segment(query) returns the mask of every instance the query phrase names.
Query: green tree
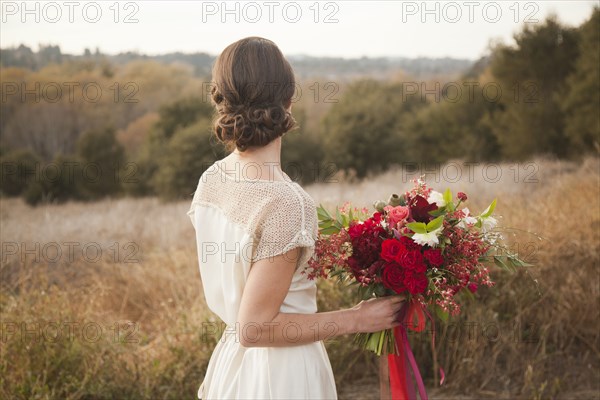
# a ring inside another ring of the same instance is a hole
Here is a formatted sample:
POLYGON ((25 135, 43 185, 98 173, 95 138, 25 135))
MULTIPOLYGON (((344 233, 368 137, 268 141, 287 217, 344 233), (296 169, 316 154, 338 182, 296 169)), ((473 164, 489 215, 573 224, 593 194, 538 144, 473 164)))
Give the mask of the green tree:
MULTIPOLYGON (((164 176, 171 176, 172 171, 165 172, 161 171, 164 166, 166 152, 173 147, 170 143, 178 131, 202 121, 208 127, 213 114, 213 107, 206 101, 199 97, 186 97, 162 106, 159 111, 159 118, 150 131, 142 147, 131 164, 135 172, 134 176, 124 183, 125 192, 137 196, 144 196, 158 194, 164 198, 176 198, 182 193, 172 189, 164 176)), ((173 164, 166 156, 167 161, 172 169, 173 164)), ((219 149, 214 149, 215 154, 219 154, 219 149)), ((195 188, 197 180, 191 185, 195 188)), ((183 170, 189 167, 182 165, 183 170)), ((187 171, 179 171, 186 175, 187 171)), ((182 146, 179 142, 177 145, 182 146)))
POLYGON ((116 140, 115 131, 111 126, 106 128, 89 131, 80 137, 77 144, 77 154, 82 163, 82 171, 81 192, 84 197, 90 199, 94 199, 118 194, 121 189, 122 169, 125 163, 124 149, 120 143, 116 140))
POLYGON ((153 177, 158 168, 158 162, 154 157, 154 153, 151 149, 151 146, 146 144, 142 147, 141 151, 137 154, 135 159, 127 164, 128 171, 125 172, 123 176, 125 177, 122 182, 124 192, 135 197, 150 196, 155 194, 153 183, 152 184, 153 177))
POLYGON ((181 129, 176 132, 163 150, 163 154, 159 159, 159 166, 154 177, 154 187, 157 194, 162 198, 168 200, 191 198, 201 175, 217 158, 211 142, 212 133, 210 120, 202 119, 193 124, 181 129))
POLYGON ((20 149, 9 152, 2 156, 0 163, 1 172, 0 183, 0 190, 3 195, 8 196, 19 196, 25 191, 30 184, 40 179, 41 163, 41 158, 31 150, 20 149))
POLYGON ((562 107, 565 114, 566 124, 565 131, 571 142, 573 154, 582 154, 595 147, 596 151, 600 150, 600 26, 600 8, 595 8, 590 19, 580 27, 581 39, 579 43, 580 55, 575 64, 575 71, 567 78, 567 86, 562 107))
POLYGON ((37 205, 38 203, 59 202, 63 202, 70 199, 82 199, 82 192, 83 162, 75 156, 67 156, 58 154, 52 162, 44 165, 39 179, 29 183, 23 194, 24 200, 31 205, 37 205))
MULTIPOLYGON (((461 90, 459 95, 451 94, 446 98, 458 98, 454 103, 446 100, 438 104, 432 104, 416 113, 407 123, 406 140, 409 155, 405 161, 414 162, 421 162, 442 163, 454 158, 462 158, 471 161, 491 161, 498 158, 499 145, 491 127, 490 119, 498 108, 498 104, 487 99, 483 94, 481 85, 473 87, 472 90, 461 90)), ((467 84, 460 87, 467 88, 467 84)))
POLYGON ((576 29, 562 26, 557 20, 555 16, 551 16, 542 24, 531 27, 526 25, 523 31, 515 35, 516 46, 501 45, 494 49, 491 65, 492 73, 499 81, 502 91, 500 103, 504 110, 494 118, 493 126, 504 156, 513 159, 524 159, 536 154, 552 154, 565 157, 568 147, 568 140, 564 131, 565 123, 558 96, 564 89, 566 78, 574 69, 575 61, 578 55, 578 33, 576 29))
POLYGON ((306 113, 304 109, 294 106, 293 111, 294 118, 297 122, 297 128, 285 134, 282 139, 282 152, 281 156, 282 164, 282 168, 292 179, 301 183, 311 183, 317 181, 321 181, 327 178, 323 159, 324 153, 316 135, 306 130, 305 128, 307 121, 306 113))
POLYGON ((214 108, 209 102, 199 97, 187 97, 167 105, 161 107, 159 111, 160 119, 157 124, 157 127, 164 137, 168 139, 180 128, 183 128, 193 124, 200 120, 205 118, 210 119, 213 114, 214 108))
POLYGON ((426 104, 419 96, 405 95, 405 87, 401 84, 386 84, 373 80, 362 80, 351 84, 338 103, 332 107, 323 119, 322 132, 326 160, 335 163, 339 169, 355 171, 357 177, 362 178, 370 172, 376 173, 386 169, 393 164, 403 161, 407 155, 406 144, 403 137, 406 133, 403 124, 410 114, 415 112, 426 104))

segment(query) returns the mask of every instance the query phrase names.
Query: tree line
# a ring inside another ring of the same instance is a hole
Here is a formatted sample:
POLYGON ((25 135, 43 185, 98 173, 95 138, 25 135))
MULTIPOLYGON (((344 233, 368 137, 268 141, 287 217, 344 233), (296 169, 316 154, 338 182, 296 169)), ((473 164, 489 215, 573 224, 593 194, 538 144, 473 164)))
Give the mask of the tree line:
MULTIPOLYGON (((600 151, 600 51, 600 10, 595 8, 590 18, 579 27, 564 26, 553 16, 538 25, 525 27, 515 35, 515 45, 498 44, 483 58, 459 77, 418 81, 406 75, 391 79, 361 79, 341 84, 327 101, 308 90, 294 103, 293 113, 300 127, 284 136, 282 154, 283 168, 293 178, 303 183, 323 180, 339 169, 360 179, 402 163, 441 163, 454 159, 469 161, 519 161, 538 155, 572 159, 600 151)), ((208 99, 206 87, 209 78, 199 78, 194 68, 177 64, 168 65, 146 60, 117 65, 102 58, 58 62, 36 70, 13 67, 1 69, 2 84, 0 157, 2 169, 0 190, 3 196, 22 196, 32 205, 42 201, 91 200, 107 196, 159 196, 165 199, 190 198, 200 176, 209 165, 226 154, 210 132, 214 110, 208 99)))

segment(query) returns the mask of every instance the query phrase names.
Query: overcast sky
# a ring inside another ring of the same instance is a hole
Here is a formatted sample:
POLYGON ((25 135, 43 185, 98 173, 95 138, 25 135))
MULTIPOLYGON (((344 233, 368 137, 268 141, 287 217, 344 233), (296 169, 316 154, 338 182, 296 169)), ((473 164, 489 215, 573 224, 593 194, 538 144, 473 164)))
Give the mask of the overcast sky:
POLYGON ((218 53, 230 43, 246 36, 263 36, 276 42, 286 55, 303 54, 319 56, 359 57, 363 56, 448 57, 475 59, 484 54, 490 40, 511 41, 511 36, 525 25, 540 24, 549 13, 556 13, 560 21, 569 25, 578 25, 589 18, 592 10, 600 1, 398 1, 249 1, 145 1, 110 1, 27 1, 25 8, 22 1, 1 1, 1 26, 0 45, 4 48, 24 44, 37 50, 39 43, 59 45, 64 53, 81 54, 86 47, 93 50, 97 47, 104 53, 135 51, 148 54, 159 54, 177 51, 218 53))

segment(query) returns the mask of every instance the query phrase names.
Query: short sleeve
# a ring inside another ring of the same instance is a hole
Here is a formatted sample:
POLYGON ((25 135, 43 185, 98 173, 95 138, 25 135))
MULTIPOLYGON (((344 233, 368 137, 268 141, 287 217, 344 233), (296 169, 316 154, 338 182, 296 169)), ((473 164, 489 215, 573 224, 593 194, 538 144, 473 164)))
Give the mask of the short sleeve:
POLYGON ((256 244, 253 258, 253 262, 283 254, 295 248, 301 248, 298 265, 302 265, 309 260, 313 253, 317 231, 317 220, 316 209, 312 200, 298 187, 288 186, 282 192, 275 196, 263 210, 255 235, 256 244))
POLYGON ((191 222, 194 229, 197 229, 195 219, 195 212, 198 201, 202 192, 203 186, 203 181, 202 177, 201 177, 198 182, 197 187, 194 193, 192 201, 190 205, 190 207, 186 214, 187 214, 190 219, 191 222))

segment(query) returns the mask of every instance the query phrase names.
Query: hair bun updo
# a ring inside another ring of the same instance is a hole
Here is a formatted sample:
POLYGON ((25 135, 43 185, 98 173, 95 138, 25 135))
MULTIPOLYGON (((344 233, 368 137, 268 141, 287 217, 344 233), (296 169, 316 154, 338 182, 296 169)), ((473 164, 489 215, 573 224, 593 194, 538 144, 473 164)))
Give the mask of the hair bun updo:
POLYGON ((262 147, 294 128, 296 122, 288 110, 295 90, 295 81, 292 68, 274 43, 266 39, 255 37, 250 37, 234 43, 227 47, 217 59, 213 68, 213 85, 211 90, 212 100, 216 107, 217 116, 214 122, 215 136, 231 150, 235 148, 243 152, 250 147, 262 147))

